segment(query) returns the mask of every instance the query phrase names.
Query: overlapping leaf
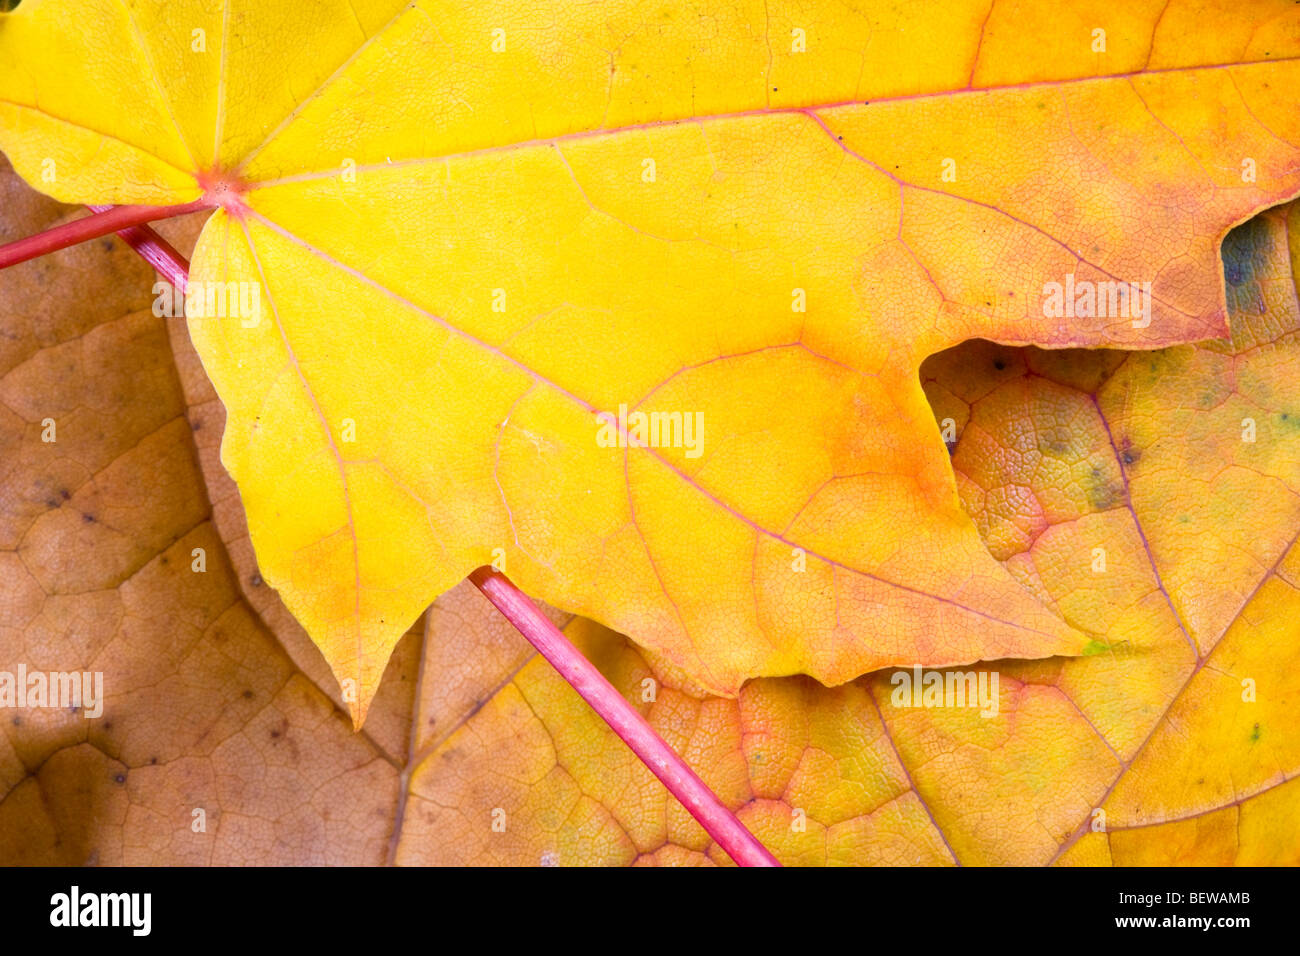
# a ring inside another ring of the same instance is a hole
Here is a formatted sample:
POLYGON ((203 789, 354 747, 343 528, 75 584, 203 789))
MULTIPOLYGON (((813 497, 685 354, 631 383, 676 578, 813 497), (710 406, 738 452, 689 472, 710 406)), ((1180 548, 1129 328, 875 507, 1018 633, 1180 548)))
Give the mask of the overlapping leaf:
POLYGON ((958 505, 947 461, 915 375, 924 356, 976 334, 1013 343, 1163 345, 1223 331, 1215 244, 1228 226, 1300 189, 1296 12, 1269 2, 1234 8, 1229 29, 1216 11, 1174 3, 1172 11, 977 3, 855 9, 762 3, 723 6, 547 5, 253 0, 225 4, 42 0, 0 20, 0 144, 29 180, 64 200, 106 202, 220 201, 195 253, 194 279, 256 285, 258 318, 191 319, 194 342, 229 414, 222 458, 240 486, 260 567, 356 695, 361 719, 396 641, 432 597, 495 556, 528 592, 621 629, 718 692, 734 693, 747 676, 805 672, 833 684, 885 665, 1080 652, 1085 639, 1045 611, 990 558, 958 505), (1044 319, 1045 281, 1152 282, 1152 321, 1044 319), (597 415, 622 408, 702 418, 702 446, 604 448, 597 415))
MULTIPOLYGON (((786 862, 1296 863, 1296 747, 1289 717, 1296 705, 1294 537, 1300 525, 1300 444, 1293 432, 1300 323, 1287 255, 1286 214, 1273 214, 1237 230, 1224 248, 1234 342, 1145 354, 1020 351, 973 343, 927 363, 924 381, 938 416, 960 427, 953 455, 963 499, 993 553, 1072 623, 1113 637, 1105 652, 1068 662, 1001 664, 1000 714, 990 721, 969 710, 894 709, 888 674, 829 690, 802 678, 754 682, 734 701, 714 698, 673 669, 590 622, 574 621, 568 631, 786 862), (1095 548, 1106 548, 1106 571, 1095 571, 1095 548)), ((321 694, 277 652, 235 592, 186 446, 197 441, 227 539, 242 549, 239 515, 205 437, 220 416, 185 350, 179 354, 191 425, 175 431, 181 405, 162 332, 148 315, 145 270, 96 244, 5 273, 4 426, 7 561, 0 600, 1 666, 104 667, 111 696, 104 720, 31 710, 5 722, 5 793, 0 808, 0 856, 7 862, 726 862, 717 849, 625 749, 468 585, 447 595, 432 612, 409 758, 401 726, 416 674, 391 671, 362 738, 353 740, 321 694), (55 413, 60 441, 40 442, 40 419, 55 413), (192 571, 194 546, 207 549, 207 572, 192 571), (194 832, 194 808, 207 810, 208 831, 194 832), (147 476, 146 506, 130 507, 147 476)), ((5 190, 6 230, 29 233, 49 219, 22 189, 5 190)), ((240 584, 256 599, 264 590, 245 569, 240 584)))
MULTIPOLYGON (((354 734, 345 716, 291 661, 241 596, 212 518, 193 448, 201 421, 188 422, 165 328, 150 312, 152 274, 125 245, 105 239, 0 273, 0 568, 0 671, 101 672, 103 712, 91 719, 80 709, 7 707, 0 712, 0 865, 223 865, 380 864, 387 858, 414 685, 395 667, 366 733, 354 734), (400 716, 406 720, 402 734, 376 738, 400 716)), ((0 242, 39 231, 70 211, 34 194, 6 169, 0 175, 0 242)))
MULTIPOLYGON (((1068 621, 1112 641, 1086 657, 1046 662, 999 662, 998 714, 986 718, 977 707, 898 708, 889 672, 830 689, 800 678, 754 681, 734 701, 710 697, 606 630, 579 620, 568 631, 786 864, 965 864, 1268 865, 1300 863, 1300 744, 1293 717, 1300 700, 1300 547, 1300 435, 1293 423, 1300 404, 1300 315, 1293 275, 1300 258, 1300 217, 1293 206, 1240 227, 1224 246, 1234 333, 1231 342, 1142 353, 1018 350, 973 342, 926 363, 926 385, 939 417, 959 426, 953 457, 964 504, 1004 565, 1068 621)), ((470 591, 446 596, 430 614, 430 645, 448 650, 427 672, 397 860, 422 863, 723 863, 726 857, 542 660, 528 658, 519 640, 465 627, 482 599, 470 591), (480 662, 463 653, 469 644, 493 650, 480 662)))

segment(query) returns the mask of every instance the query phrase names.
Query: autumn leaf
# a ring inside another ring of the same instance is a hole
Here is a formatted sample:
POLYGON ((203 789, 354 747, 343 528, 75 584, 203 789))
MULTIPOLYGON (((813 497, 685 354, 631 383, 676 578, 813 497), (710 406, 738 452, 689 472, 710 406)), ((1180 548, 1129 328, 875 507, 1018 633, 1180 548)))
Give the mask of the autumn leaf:
MULTIPOLYGON (((0 860, 6 865, 66 866, 380 864, 387 858, 417 670, 402 671, 400 650, 364 733, 354 733, 344 712, 293 662, 242 596, 213 520, 195 452, 203 421, 189 418, 164 325, 150 313, 152 272, 125 246, 108 238, 0 272, 0 408, 0 671, 85 671, 102 673, 102 698, 80 709, 6 707, 0 720, 0 860), (51 416, 57 426, 53 442, 41 440, 51 416)), ((69 213, 4 171, 0 178, 0 242, 35 232, 69 213)))
MULTIPOLYGON (((567 631, 787 863, 1174 863, 1295 863, 1299 856, 1290 714, 1295 708, 1294 555, 1300 446, 1287 426, 1296 397, 1297 310, 1286 230, 1300 249, 1290 210, 1262 217, 1233 232, 1224 248, 1234 342, 1150 353, 1015 350, 974 342, 927 362, 923 380, 943 429, 954 424, 954 461, 964 502, 991 550, 1069 621, 1117 636, 1110 650, 1068 662, 1000 663, 999 712, 894 709, 890 673, 827 689, 803 677, 751 682, 736 700, 717 699, 667 664, 590 621, 572 620, 567 631), (1162 540, 1163 518, 1194 533, 1162 540), (1148 491, 1191 488, 1176 505, 1148 491), (1107 547, 1107 572, 1093 571, 1094 547, 1107 547), (1196 654, 1178 619, 1196 619, 1196 654), (1256 702, 1242 700, 1243 679, 1257 684, 1256 702), (1255 418, 1256 442, 1243 440, 1244 419, 1255 418), (1092 832, 1099 808, 1108 831, 1092 832)), ((0 395, 18 417, 3 423, 7 531, 0 547, 0 666, 103 667, 111 694, 102 720, 38 709, 3 722, 0 857, 10 863, 726 863, 726 858, 576 696, 467 584, 450 591, 430 612, 428 639, 403 641, 362 735, 354 737, 319 687, 329 683, 303 647, 249 567, 238 506, 210 446, 221 415, 176 322, 169 323, 181 381, 175 381, 165 333, 148 313, 147 272, 124 252, 92 244, 6 271, 0 281, 6 339, 0 343, 0 395), (34 403, 61 411, 59 442, 44 444, 34 403), (239 590, 270 619, 293 660, 279 650, 239 590), (190 446, 217 503, 210 518, 190 446), (145 482, 149 507, 122 510, 145 482), (194 547, 205 548, 207 571, 193 572, 194 547), (242 555, 226 561, 217 531, 242 555), (206 832, 194 831, 194 809, 205 810, 206 832)), ((58 212, 23 188, 0 180, 0 241, 38 230, 58 212)))
MULTIPOLYGON (((894 671, 828 689, 802 677, 750 682, 735 701, 712 697, 612 632, 584 620, 570 623, 568 632, 786 864, 1294 865, 1300 861, 1300 750, 1292 719, 1300 694, 1300 646, 1293 621, 1300 612, 1300 428, 1300 314, 1294 278, 1300 265, 1300 211, 1293 205, 1241 225, 1224 244, 1232 340, 1149 352, 1013 349, 977 341, 944 353, 923 366, 939 422, 955 425, 953 461, 963 502, 994 554, 1067 622, 1100 638, 1095 654, 1068 660, 997 663, 996 714, 983 717, 979 708, 897 707, 894 671)), ((556 675, 517 638, 474 623, 482 598, 467 589, 446 595, 432 610, 412 769, 397 857, 400 862, 454 864, 726 864, 727 859, 556 675), (504 814, 508 829, 492 831, 493 812, 504 814), (467 655, 470 646, 490 650, 483 660, 467 655)))
POLYGON ((1019 344, 1156 346, 1221 334, 1224 320, 1216 244, 1230 225, 1297 193, 1295 13, 1265 2, 1234 9, 1230 29, 1192 5, 1137 14, 1051 4, 878 8, 863 12, 754 4, 709 12, 670 6, 651 16, 633 4, 525 8, 514 4, 369 3, 359 16, 342 3, 76 3, 42 0, 0 19, 0 144, 27 180, 66 202, 218 205, 200 237, 191 278, 249 291, 240 316, 190 318, 190 333, 228 414, 221 458, 239 485, 260 569, 355 694, 354 717, 362 720, 395 642, 435 595, 494 558, 527 592, 626 632, 716 693, 734 694, 747 677, 802 672, 834 684, 886 665, 1080 653, 1087 640, 1042 607, 991 558, 965 516, 915 371, 926 356, 974 335, 1019 344), (1150 282, 1141 315, 1053 319, 1047 283, 1150 282), (641 433, 620 411, 682 415, 670 447, 621 447, 641 433))

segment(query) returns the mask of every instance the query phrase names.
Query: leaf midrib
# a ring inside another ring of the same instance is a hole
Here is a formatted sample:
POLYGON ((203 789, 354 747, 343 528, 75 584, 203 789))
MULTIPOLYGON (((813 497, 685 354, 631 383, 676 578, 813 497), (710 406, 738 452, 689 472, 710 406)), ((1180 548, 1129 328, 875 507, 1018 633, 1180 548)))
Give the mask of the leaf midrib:
MULTIPOLYGON (((1133 78, 1166 74, 1261 68, 1300 60, 1298 55, 1262 60, 1147 69, 1094 76, 1032 81, 975 88, 952 89, 878 97, 868 101, 858 99, 785 107, 764 107, 700 115, 686 115, 620 126, 578 130, 541 137, 383 163, 357 164, 354 172, 370 172, 459 159, 599 137, 678 126, 684 124, 798 114, 812 114, 891 103, 969 95, 984 95, 1118 81, 1132 82, 1133 78)), ((308 103, 313 100, 337 77, 335 73, 295 109, 264 141, 244 155, 233 168, 233 173, 239 173, 294 123, 308 103)), ((341 167, 292 174, 272 179, 247 181, 247 192, 295 182, 334 178, 343 174, 341 167)))

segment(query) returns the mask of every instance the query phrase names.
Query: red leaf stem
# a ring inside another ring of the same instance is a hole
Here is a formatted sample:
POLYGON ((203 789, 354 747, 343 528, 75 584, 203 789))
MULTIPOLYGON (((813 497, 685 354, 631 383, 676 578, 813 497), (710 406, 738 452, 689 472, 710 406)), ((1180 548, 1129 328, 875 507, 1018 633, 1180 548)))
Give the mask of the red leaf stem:
POLYGON ((470 579, 646 765, 710 835, 740 866, 781 866, 771 853, 762 845, 687 764, 658 734, 591 662, 587 660, 526 595, 501 574, 489 568, 481 568, 470 574, 470 579))
MULTIPOLYGON (((162 275, 175 289, 183 294, 186 290, 188 279, 188 261, 152 228, 147 225, 134 225, 118 230, 117 234, 162 275)), ((87 208, 97 213, 115 208, 111 206, 92 205, 87 208)))
POLYGON ((161 206, 138 205, 130 206, 94 207, 101 210, 88 216, 0 246, 0 269, 65 248, 151 221, 175 217, 201 210, 213 208, 213 201, 205 198, 185 205, 161 206))

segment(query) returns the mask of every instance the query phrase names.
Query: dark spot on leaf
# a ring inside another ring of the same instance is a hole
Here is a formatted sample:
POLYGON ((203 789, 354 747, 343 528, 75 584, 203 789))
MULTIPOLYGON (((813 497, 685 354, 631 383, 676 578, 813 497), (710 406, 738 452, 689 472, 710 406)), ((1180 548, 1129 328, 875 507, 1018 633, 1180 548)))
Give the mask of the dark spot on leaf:
POLYGON ((114 776, 114 781, 119 784, 123 784, 126 778, 124 774, 118 774, 114 776))
POLYGON ((1255 723, 1253 727, 1253 731, 1251 735, 1251 742, 1256 742, 1261 738, 1260 723, 1255 723))
POLYGON ((91 514, 87 513, 83 513, 82 517, 84 523, 95 523, 96 521, 95 517, 91 514))
POLYGON ((244 699, 253 699, 254 695, 253 691, 250 689, 245 689, 242 694, 244 699))
POLYGON ((1000 358, 994 360, 994 366, 996 370, 1000 371, 1005 369, 1006 365, 1005 361, 1000 358))
POLYGON ((259 587, 264 583, 260 573, 254 572, 249 579, 250 586, 259 587))
POLYGON ((1070 453, 1071 449, 1070 437, 1072 433, 1067 429, 1059 426, 1046 428, 1039 433, 1038 448, 1041 453, 1060 458, 1070 453))
POLYGON ((1227 302, 1230 311, 1264 314, 1266 310, 1260 280, 1268 274, 1272 244, 1267 226, 1263 219, 1249 221, 1233 229, 1223 241, 1221 252, 1227 289, 1227 302))
POLYGON ((1089 503, 1094 510, 1101 511, 1109 510, 1125 500, 1125 492, 1121 483, 1111 481, 1103 472, 1101 468, 1094 466, 1090 471, 1086 486, 1086 491, 1089 503))

